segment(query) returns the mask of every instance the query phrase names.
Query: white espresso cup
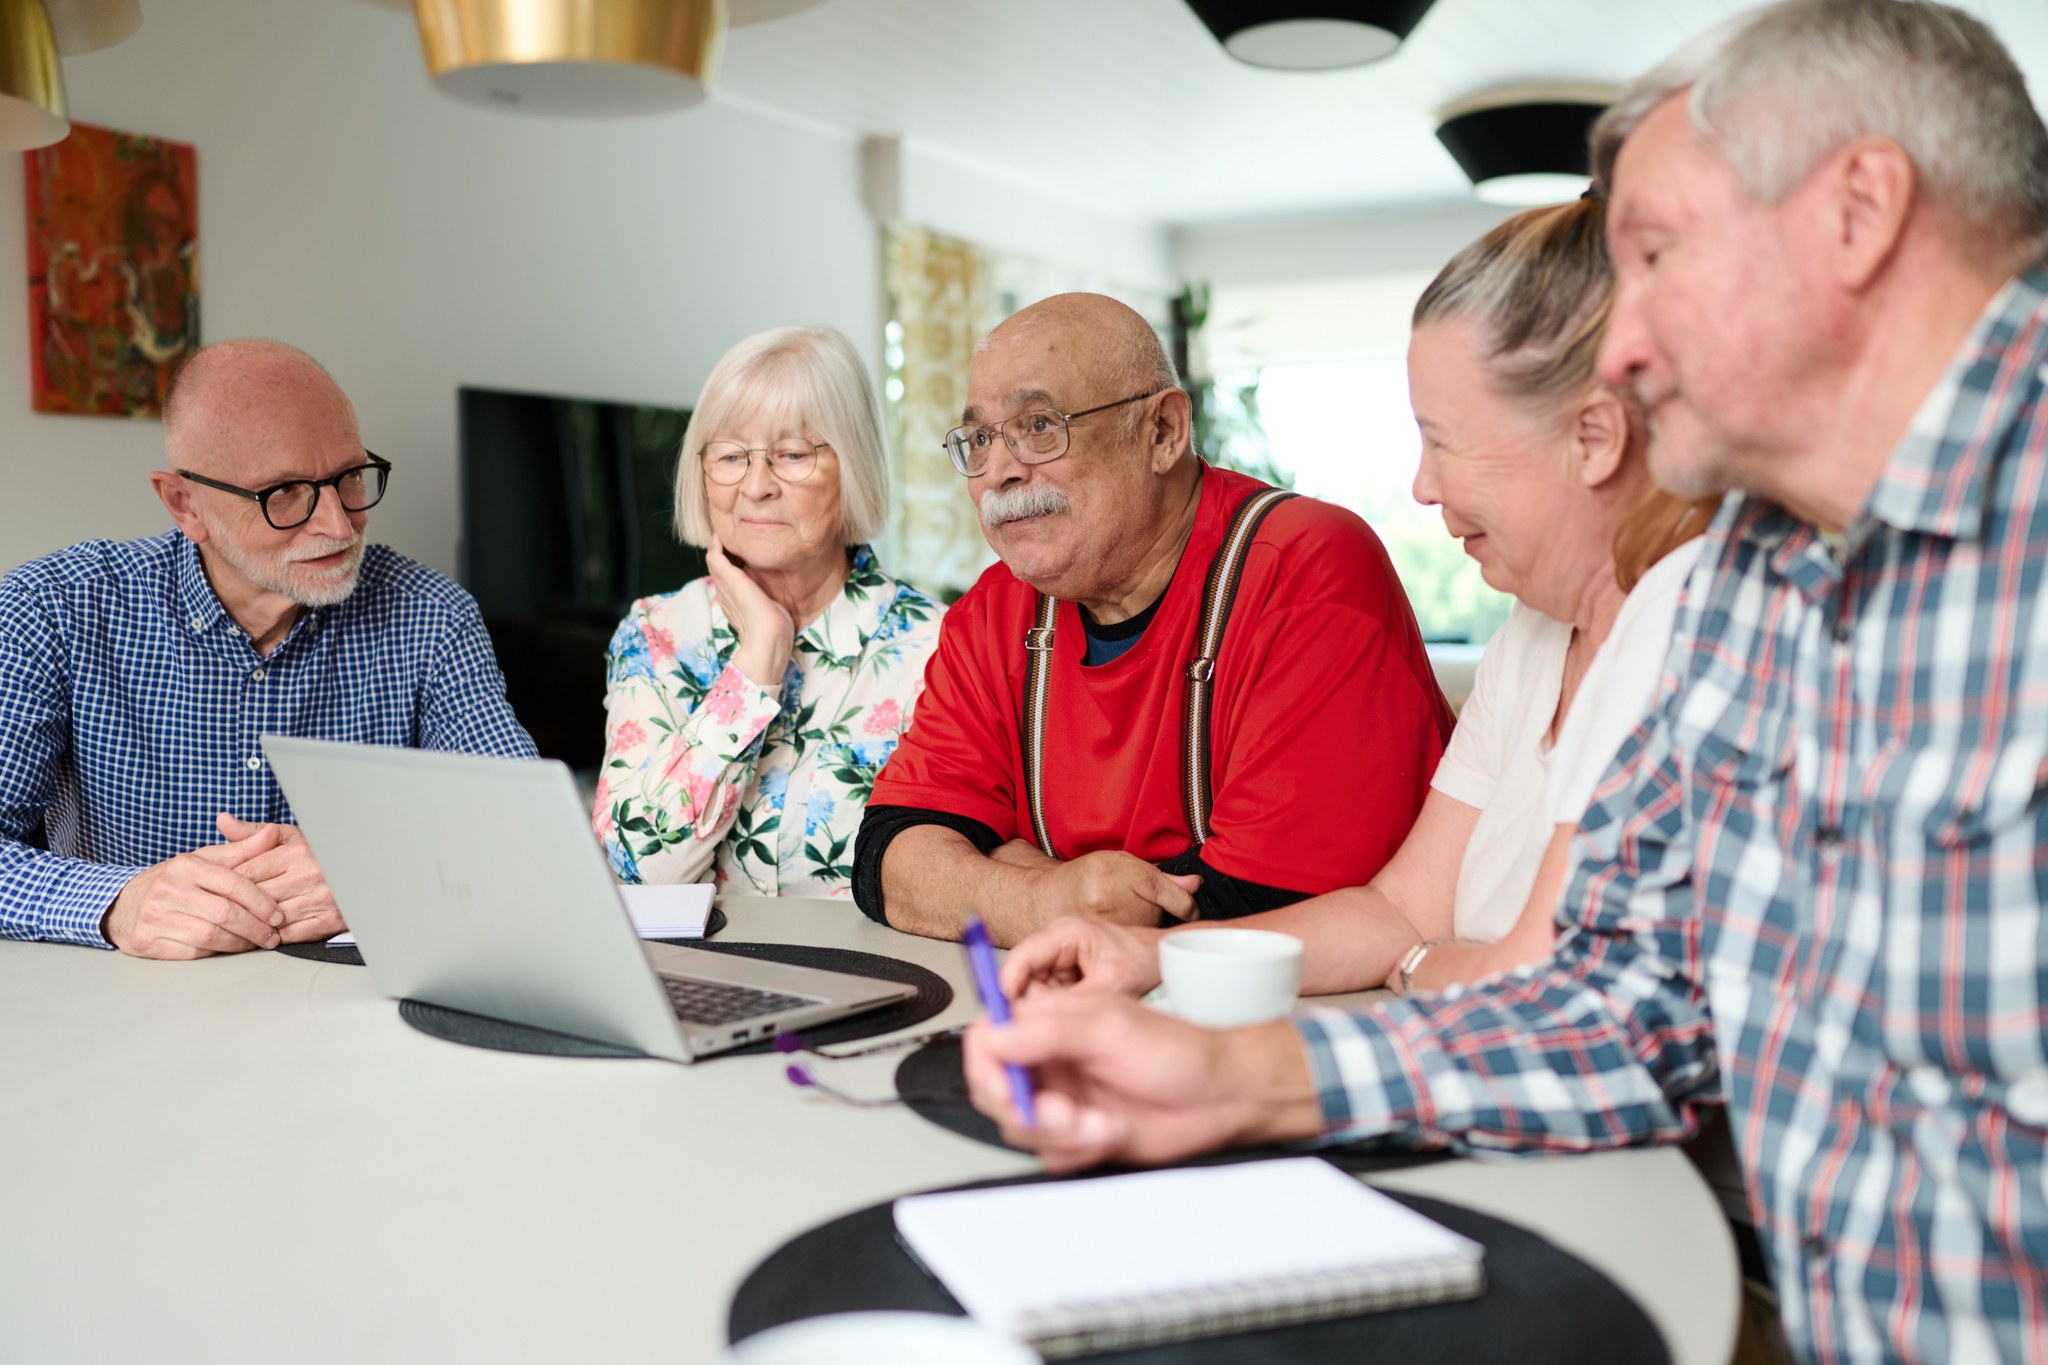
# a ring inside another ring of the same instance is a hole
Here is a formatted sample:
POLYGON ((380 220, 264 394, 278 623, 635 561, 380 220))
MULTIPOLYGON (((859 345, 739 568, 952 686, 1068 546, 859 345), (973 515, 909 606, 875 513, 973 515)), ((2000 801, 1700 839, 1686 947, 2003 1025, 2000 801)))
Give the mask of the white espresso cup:
POLYGON ((1160 969, 1170 1011, 1184 1020, 1210 1028, 1236 1027, 1282 1018, 1291 1012, 1299 990, 1302 945, 1298 938, 1270 931, 1235 928, 1203 928, 1167 934, 1159 942, 1160 969))

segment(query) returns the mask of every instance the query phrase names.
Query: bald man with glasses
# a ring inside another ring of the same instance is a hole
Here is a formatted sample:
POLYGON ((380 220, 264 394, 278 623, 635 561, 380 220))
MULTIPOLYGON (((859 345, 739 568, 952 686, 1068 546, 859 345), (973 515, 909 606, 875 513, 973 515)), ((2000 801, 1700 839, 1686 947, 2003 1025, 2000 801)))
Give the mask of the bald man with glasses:
POLYGON ((345 925, 260 749, 259 736, 271 733, 531 758, 534 747, 506 704, 503 681, 474 601, 451 580, 364 538, 368 511, 382 499, 393 465, 364 449, 350 402, 317 361, 281 343, 247 340, 206 346, 182 367, 164 404, 167 467, 150 478, 176 529, 138 542, 91 541, 23 565, 0 578, 0 937, 72 941, 157 958, 189 958, 328 938, 345 925))
POLYGON ((977 350, 963 422, 945 442, 999 560, 948 614, 912 726, 876 784, 855 850, 855 898, 869 916, 922 935, 954 938, 977 911, 999 944, 1014 942, 1063 913, 1138 925, 1249 914, 1371 879, 1413 824, 1452 723, 1403 592, 1378 538, 1352 513, 1205 464, 1191 447, 1191 407, 1153 330, 1135 311, 1100 295, 1070 294, 1032 305, 998 327, 977 350), (1235 577, 1215 570, 1233 538, 1247 546, 1235 577), (1212 572, 1235 588, 1204 607, 1212 572))

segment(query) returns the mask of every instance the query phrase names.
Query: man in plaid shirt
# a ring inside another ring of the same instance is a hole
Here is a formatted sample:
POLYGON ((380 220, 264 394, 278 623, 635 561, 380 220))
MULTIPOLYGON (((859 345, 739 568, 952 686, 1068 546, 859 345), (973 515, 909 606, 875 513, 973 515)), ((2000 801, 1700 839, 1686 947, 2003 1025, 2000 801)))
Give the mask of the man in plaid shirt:
POLYGON ((0 937, 72 941, 152 957, 187 958, 329 937, 344 924, 259 746, 265 733, 531 757, 534 745, 507 705, 502 678, 474 600, 447 578, 363 538, 368 509, 381 498, 390 465, 363 449, 353 408, 328 373, 304 353, 274 342, 241 340, 204 347, 182 366, 164 408, 168 467, 151 478, 177 529, 142 541, 78 544, 0 576, 0 937))
POLYGON ((1729 491, 1680 610, 1658 704, 1620 754, 1583 821, 1554 960, 1458 993, 1355 1014, 1324 1008, 1254 1029, 1208 1034, 1094 992, 1033 994, 1010 1029, 971 1032, 968 1068, 977 1103, 1055 1166, 1166 1160, 1233 1142, 1377 1135, 1464 1148, 1569 1151, 1687 1138, 1707 1105, 1726 1104, 1790 1345, 1810 1360, 2048 1360, 2048 584, 2048 137, 2004 48, 1968 15, 1915 0, 1794 0, 1746 16, 1652 72, 1607 114, 1594 136, 1619 284, 1600 368, 1648 409, 1659 481, 1687 495, 1729 491), (1009 1107, 1000 1061, 1037 1069, 1039 1127, 1025 1130, 1009 1107))

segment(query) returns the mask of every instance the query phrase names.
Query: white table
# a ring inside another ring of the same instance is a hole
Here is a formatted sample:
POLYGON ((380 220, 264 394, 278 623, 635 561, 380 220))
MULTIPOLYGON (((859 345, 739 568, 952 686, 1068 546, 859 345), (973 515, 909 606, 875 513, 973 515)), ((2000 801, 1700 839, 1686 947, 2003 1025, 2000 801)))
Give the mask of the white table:
MULTIPOLYGON (((542 1058, 469 1049, 415 1033, 361 970, 268 954, 158 964, 82 948, 5 942, 0 947, 0 1356, 10 1361, 711 1361, 722 1351, 727 1305, 747 1270, 792 1235, 845 1212, 914 1190, 1029 1171, 1031 1161, 939 1130, 901 1107, 852 1109, 787 1085, 776 1057, 719 1058, 690 1067, 655 1061, 542 1058)), ((1733 1250, 1712 1196, 1678 1151, 1663 1149, 1580 1157, 1449 1163, 1375 1177, 1381 1185, 1442 1196, 1528 1225, 1602 1269, 1645 1305, 1684 1365, 1724 1365, 1733 1344, 1737 1283, 1733 1250)), ((928 1029, 974 1014, 959 948, 875 926, 848 903, 731 899, 726 940, 812 942, 901 957, 937 970, 956 986, 956 1003, 928 1029)), ((830 1082, 863 1094, 889 1094, 896 1055, 816 1064, 830 1082)))

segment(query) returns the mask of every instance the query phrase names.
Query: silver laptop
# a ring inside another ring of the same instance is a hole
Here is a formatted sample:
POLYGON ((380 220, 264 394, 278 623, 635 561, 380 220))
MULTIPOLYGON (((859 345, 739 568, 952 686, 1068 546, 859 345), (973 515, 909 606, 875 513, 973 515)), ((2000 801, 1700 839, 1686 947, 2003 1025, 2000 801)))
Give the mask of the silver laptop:
POLYGON ((709 952, 644 946, 633 927, 569 770, 563 764, 263 736, 263 746, 378 987, 386 993, 684 1061, 891 1003, 915 994, 902 984, 709 952))

